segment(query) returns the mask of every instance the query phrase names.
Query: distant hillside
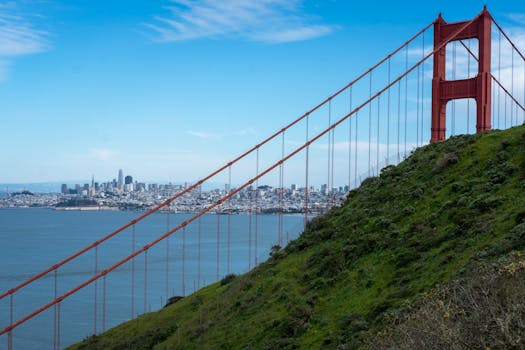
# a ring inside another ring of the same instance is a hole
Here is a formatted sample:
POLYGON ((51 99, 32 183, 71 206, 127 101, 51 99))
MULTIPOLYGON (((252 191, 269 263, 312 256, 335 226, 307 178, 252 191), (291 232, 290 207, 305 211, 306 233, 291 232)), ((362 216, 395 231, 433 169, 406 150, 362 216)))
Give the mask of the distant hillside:
POLYGON ((268 261, 245 275, 227 278, 171 305, 161 311, 144 315, 72 347, 78 349, 265 349, 448 348, 453 344, 458 348, 524 348, 525 330, 519 318, 525 315, 524 302, 516 303, 513 313, 507 313, 505 307, 513 306, 512 300, 524 300, 521 294, 524 278, 525 260, 519 253, 525 246, 525 127, 517 127, 509 130, 457 137, 420 148, 399 165, 385 168, 380 177, 367 179, 359 189, 351 191, 344 205, 312 220, 302 235, 282 250, 275 249, 268 261), (469 296, 480 305, 500 306, 507 318, 498 323, 489 306, 477 314, 467 301, 469 296), (480 293, 480 286, 489 286, 492 293, 480 293), (409 338, 428 336, 418 344, 409 338), (513 337, 495 337, 498 330, 513 337), (497 325, 508 321, 507 331, 497 325), (468 335, 470 343, 458 342, 468 335))

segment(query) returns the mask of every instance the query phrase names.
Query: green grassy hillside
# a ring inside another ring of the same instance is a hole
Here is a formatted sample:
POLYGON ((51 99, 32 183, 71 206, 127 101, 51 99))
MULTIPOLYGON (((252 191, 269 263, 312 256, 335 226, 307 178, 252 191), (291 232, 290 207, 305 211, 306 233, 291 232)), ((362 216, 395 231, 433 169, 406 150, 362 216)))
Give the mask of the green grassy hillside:
POLYGON ((398 166, 385 167, 380 177, 367 179, 359 189, 351 191, 344 205, 312 220, 302 235, 282 250, 275 250, 269 260, 249 273, 211 285, 158 312, 144 315, 72 347, 76 349, 245 349, 310 348, 344 349, 371 346, 369 340, 385 327, 387 316, 400 312, 442 284, 473 271, 472 267, 494 261, 525 247, 525 126, 479 135, 453 137, 445 142, 435 143, 419 149, 398 166))

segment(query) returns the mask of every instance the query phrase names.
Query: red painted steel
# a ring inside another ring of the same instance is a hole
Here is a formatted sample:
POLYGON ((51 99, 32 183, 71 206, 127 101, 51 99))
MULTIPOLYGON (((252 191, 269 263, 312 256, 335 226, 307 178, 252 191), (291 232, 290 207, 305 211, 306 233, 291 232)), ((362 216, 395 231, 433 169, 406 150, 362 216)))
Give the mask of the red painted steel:
POLYGON ((492 17, 485 6, 483 11, 472 20, 463 22, 451 23, 446 23, 440 14, 434 23, 434 53, 432 92, 432 111, 431 142, 444 140, 446 131, 446 105, 451 99, 474 98, 477 104, 477 114, 476 129, 478 133, 491 129, 491 29, 492 17), (443 43, 472 38, 477 38, 479 47, 478 74, 475 78, 459 80, 446 80, 446 47, 443 43))
MULTIPOLYGON (((317 141, 349 118, 404 78, 410 73, 438 51, 445 47, 445 45, 473 22, 480 17, 481 12, 477 17, 459 27, 449 40, 442 43, 430 53, 421 59, 417 63, 349 113, 345 115, 326 129, 310 139, 307 138, 306 142, 285 157, 267 168, 256 176, 227 194, 215 202, 172 229, 166 232, 148 244, 109 267, 99 272, 79 285, 18 320, 10 323, 11 324, 0 331, 0 335, 12 332, 13 329, 53 306, 60 303, 73 294, 102 278, 119 267, 143 253, 145 257, 144 296, 144 308, 146 313, 147 297, 147 253, 149 249, 205 214, 215 209, 245 188, 253 185, 256 181, 269 173, 302 151, 306 151, 307 157, 310 145, 317 141)), ((317 106, 279 131, 215 172, 204 178, 190 187, 134 220, 76 254, 27 281, 0 296, 0 299, 9 294, 12 300, 14 292, 19 289, 69 261, 86 251, 96 247, 111 236, 133 225, 147 216, 163 207, 190 190, 196 188, 209 179, 260 147, 309 115, 312 112, 319 108, 377 67, 380 63, 375 66, 317 106)), ((407 45, 422 32, 428 29, 430 25, 385 58, 381 63, 407 45)), ((306 204, 305 216, 308 217, 308 204, 306 204)))
POLYGON ((399 47, 393 51, 361 75, 331 95, 323 101, 261 142, 231 161, 185 189, 119 228, 54 265, 48 268, 0 295, 0 300, 14 293, 80 256, 113 237, 123 231, 141 221, 152 214, 157 212, 185 194, 195 189, 199 189, 201 185, 212 178, 246 157, 284 132, 305 119, 309 115, 320 108, 376 69, 402 49, 406 47, 420 35, 432 26, 432 23, 422 29, 399 47))
MULTIPOLYGON (((511 99, 521 110, 525 111, 525 106, 520 103, 503 85, 491 72, 491 77, 497 84, 511 99)), ((478 61, 479 60, 475 55, 470 48, 469 48, 462 42, 460 42, 462 45, 473 58, 478 61)), ((516 48, 516 50, 520 55, 521 57, 521 53, 516 48)), ((493 22, 497 25, 497 24, 494 20, 493 22)), ((510 43, 514 46, 512 42, 510 43)), ((525 62, 525 57, 523 59, 525 62)))

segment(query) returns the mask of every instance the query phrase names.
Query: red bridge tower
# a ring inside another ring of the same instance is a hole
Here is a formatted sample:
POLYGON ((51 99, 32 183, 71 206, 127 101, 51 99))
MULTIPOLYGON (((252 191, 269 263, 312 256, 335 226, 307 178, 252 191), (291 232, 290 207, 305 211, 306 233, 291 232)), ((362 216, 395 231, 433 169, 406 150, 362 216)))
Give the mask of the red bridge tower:
MULTIPOLYGON (((476 129, 478 133, 491 129, 491 16, 485 7, 482 13, 450 42, 466 39, 477 38, 479 47, 479 60, 477 76, 469 79, 455 80, 446 80, 446 46, 434 53, 432 91, 432 111, 431 142, 439 141, 445 139, 446 125, 446 103, 452 99, 475 98, 477 106, 476 129)), ((438 48, 443 42, 447 41, 452 33, 458 30, 468 22, 446 23, 440 14, 434 23, 434 49, 438 48)))

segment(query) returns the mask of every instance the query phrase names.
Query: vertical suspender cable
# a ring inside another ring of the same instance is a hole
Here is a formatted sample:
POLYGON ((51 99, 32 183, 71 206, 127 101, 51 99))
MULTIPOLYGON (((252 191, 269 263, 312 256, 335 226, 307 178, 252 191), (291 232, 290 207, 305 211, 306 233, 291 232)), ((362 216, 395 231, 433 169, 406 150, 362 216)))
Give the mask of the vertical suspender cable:
POLYGON ((381 95, 379 95, 378 98, 377 122, 376 151, 376 170, 378 176, 379 174, 379 162, 380 134, 380 124, 381 100, 381 95))
POLYGON ((400 161, 400 129, 401 109, 401 81, 402 80, 398 81, 398 94, 397 113, 397 163, 401 162, 400 161))
MULTIPOLYGON (((423 145, 424 141, 424 105, 425 98, 424 97, 424 78, 425 72, 424 70, 426 61, 423 61, 421 65, 421 118, 421 134, 420 132, 421 139, 421 143, 419 144, 423 145)), ((420 58, 424 59, 425 55, 425 32, 423 32, 422 37, 422 57, 420 58)))
POLYGON ((217 227, 216 246, 216 280, 219 280, 220 273, 219 269, 220 261, 220 215, 219 208, 216 213, 217 221, 217 227))
MULTIPOLYGON (((53 338, 54 350, 58 350, 57 343, 57 322, 58 304, 55 304, 54 309, 54 333, 53 338)), ((57 273, 57 269, 55 269, 54 272, 54 299, 56 299, 58 295, 58 288, 57 273)))
MULTIPOLYGON (((390 108, 391 90, 389 89, 388 88, 387 95, 387 146, 386 153, 387 163, 384 165, 388 165, 389 156, 390 140, 390 108)), ((389 57, 388 62, 388 84, 392 83, 391 82, 391 60, 389 57)))
POLYGON ((182 296, 186 296, 186 292, 185 281, 186 278, 185 273, 185 268, 186 248, 186 227, 185 225, 182 229, 182 251, 181 272, 181 282, 182 296))
POLYGON ((251 270, 252 254, 251 248, 252 242, 252 216, 253 206, 252 208, 253 202, 253 184, 252 184, 248 186, 249 204, 249 211, 248 209, 249 215, 248 213, 249 217, 248 225, 249 223, 248 232, 248 269, 251 270))
MULTIPOLYGON (((407 153, 407 130, 408 108, 408 77, 405 77, 405 93, 404 114, 404 157, 406 157, 407 153)), ((407 44, 405 51, 405 72, 408 71, 408 46, 407 44)))
MULTIPOLYGON (((352 151, 352 147, 351 143, 352 139, 352 117, 348 118, 349 126, 348 133, 349 131, 348 144, 348 178, 347 182, 349 191, 351 188, 351 166, 352 158, 351 160, 352 151)), ((353 111, 352 110, 352 86, 350 86, 349 91, 349 112, 353 111)))
POLYGON ((283 129, 282 133, 281 148, 281 163, 279 167, 279 189, 280 187, 279 196, 279 209, 278 232, 278 244, 281 248, 283 245, 283 222, 284 188, 284 156, 285 148, 284 150, 285 136, 285 132, 283 129))
POLYGON ((357 187, 358 185, 357 181, 358 177, 358 166, 357 168, 358 160, 358 115, 359 111, 356 111, 355 116, 355 137, 354 156, 355 154, 354 161, 354 187, 358 188, 357 187))
MULTIPOLYGON (((10 325, 14 324, 13 323, 14 305, 14 294, 10 294, 9 305, 9 311, 10 325)), ((8 350, 13 350, 13 330, 10 330, 8 333, 8 350)))
MULTIPOLYGON (((501 81, 501 31, 499 31, 498 42, 498 81, 501 81)), ((497 116, 498 124, 498 129, 500 129, 500 118, 501 94, 501 90, 502 89, 498 88, 498 118, 497 116)))
POLYGON ((106 328, 106 281, 107 275, 104 275, 103 278, 103 294, 102 313, 102 332, 105 332, 106 328))
MULTIPOLYGON (((330 182, 331 176, 330 178, 331 160, 331 146, 332 134, 330 130, 327 134, 328 138, 327 151, 328 151, 327 158, 327 186, 326 191, 323 195, 327 196, 329 199, 331 186, 330 182)), ((328 103, 328 128, 330 128, 331 124, 331 99, 328 103)), ((328 208, 330 204, 328 199, 327 202, 327 208, 328 208)))
POLYGON ((166 302, 168 301, 169 297, 169 253, 170 255, 169 248, 169 243, 170 237, 167 237, 166 240, 166 253, 165 272, 165 297, 166 302))
MULTIPOLYGON (((308 144, 306 148, 305 167, 305 207, 304 209, 305 213, 305 217, 304 226, 306 227, 307 222, 308 222, 309 200, 309 187, 308 189, 309 183, 309 146, 308 144)), ((308 143, 309 137, 309 115, 307 115, 306 120, 306 143, 308 143)))
MULTIPOLYGON (((370 171, 371 163, 371 139, 372 119, 372 105, 373 104, 369 103, 369 115, 368 136, 368 177, 372 176, 371 175, 370 171)), ((370 72, 369 94, 371 100, 372 96, 372 72, 370 72)))
POLYGON ((202 228, 202 217, 198 217, 198 244, 197 251, 198 249, 197 256, 197 289, 200 289, 201 285, 201 248, 202 228))
MULTIPOLYGON (((511 46, 510 53, 510 59, 511 63, 510 70, 510 93, 513 97, 514 95, 514 51, 511 46)), ((512 101, 511 100, 510 109, 510 126, 512 127, 514 124, 514 115, 513 110, 514 110, 512 101)), ((516 122, 517 124, 518 120, 516 117, 516 122)))
MULTIPOLYGON (((454 41, 452 46, 453 50, 452 59, 453 60, 452 67, 452 80, 456 80, 456 41, 454 41)), ((455 110, 456 105, 456 101, 452 99, 452 124, 451 128, 452 132, 452 136, 455 135, 455 114, 456 108, 455 110)))
MULTIPOLYGON (((231 272, 231 211, 232 207, 231 202, 231 198, 229 198, 228 201, 228 208, 227 229, 227 274, 229 275, 231 272)), ((228 169, 228 195, 231 191, 231 164, 228 169)))
POLYGON ((332 136, 331 149, 331 188, 329 188, 330 194, 330 205, 331 207, 335 205, 335 192, 332 190, 335 188, 334 181, 334 172, 335 142, 335 127, 331 132, 332 136))
MULTIPOLYGON (((259 209, 259 202, 258 204, 259 198, 258 199, 259 189, 259 181, 257 178, 256 182, 255 191, 255 228, 254 251, 254 266, 258 266, 258 233, 259 225, 258 221, 259 209)), ((259 174, 259 148, 257 148, 256 153, 256 176, 260 175, 259 174)))
POLYGON ((504 94, 504 127, 506 130, 507 126, 507 94, 504 94))
MULTIPOLYGON (((467 134, 471 133, 470 132, 470 98, 468 98, 467 101, 467 134)), ((470 79, 470 55, 471 54, 467 53, 467 79, 470 79)), ((467 42, 468 46, 468 51, 470 51, 470 40, 467 42)))
MULTIPOLYGON (((135 258, 131 259, 131 319, 135 318, 134 317, 134 305, 135 279, 135 258)), ((132 228, 132 242, 131 253, 133 254, 135 251, 135 242, 136 236, 135 229, 135 225, 133 225, 132 228)))
POLYGON ((148 282, 147 277, 148 267, 147 269, 148 261, 148 250, 145 250, 144 253, 144 306, 144 312, 145 314, 148 310, 147 309, 147 288, 148 282))
POLYGON ((417 70, 417 77, 416 82, 417 80, 416 95, 416 143, 416 147, 419 147, 419 142, 420 134, 419 136, 420 120, 420 75, 421 65, 418 65, 417 70))
POLYGON ((57 314, 57 349, 60 349, 61 347, 61 307, 61 302, 57 303, 58 307, 57 314))
MULTIPOLYGON (((97 295, 98 279, 94 281, 94 315, 93 330, 93 334, 96 335, 97 333, 97 295)), ((94 261, 95 259, 94 266, 94 275, 98 275, 98 246, 99 245, 95 246, 95 252, 94 261)))

